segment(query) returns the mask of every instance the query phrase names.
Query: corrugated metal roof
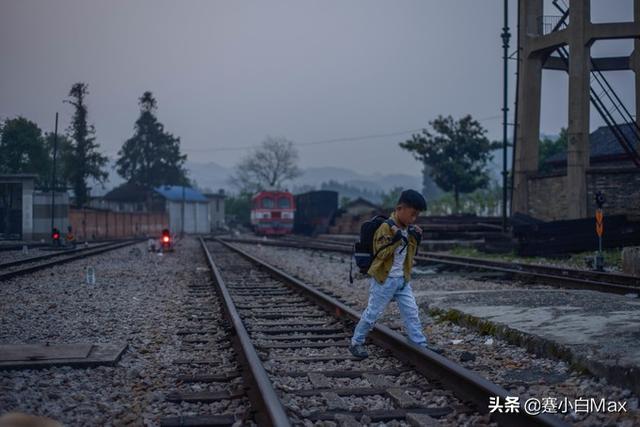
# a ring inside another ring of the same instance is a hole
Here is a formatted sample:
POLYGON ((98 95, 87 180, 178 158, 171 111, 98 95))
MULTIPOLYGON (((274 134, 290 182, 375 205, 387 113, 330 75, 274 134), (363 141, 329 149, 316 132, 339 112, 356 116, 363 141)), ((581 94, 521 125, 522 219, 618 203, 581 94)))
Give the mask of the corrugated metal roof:
POLYGON ((208 199, 202 194, 198 191, 191 187, 173 186, 163 186, 154 188, 154 190, 167 199, 173 201, 183 201, 183 187, 184 189, 184 200, 191 202, 208 202, 208 199))
MULTIPOLYGON (((626 153, 608 126, 602 126, 590 134, 589 138, 590 146, 590 159, 594 159, 612 156, 626 156, 626 153)), ((620 125, 620 129, 628 141, 632 141, 632 145, 636 150, 640 149, 640 144, 637 139, 631 124, 629 125, 620 125)), ((567 153, 565 151, 549 157, 546 161, 548 163, 565 162, 567 158, 567 153)))

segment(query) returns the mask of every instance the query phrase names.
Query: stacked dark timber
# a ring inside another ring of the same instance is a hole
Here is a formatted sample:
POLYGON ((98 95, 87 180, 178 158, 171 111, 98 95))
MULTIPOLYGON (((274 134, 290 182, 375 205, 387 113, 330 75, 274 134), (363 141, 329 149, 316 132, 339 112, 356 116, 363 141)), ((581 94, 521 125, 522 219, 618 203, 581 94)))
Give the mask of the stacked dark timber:
POLYGON ((425 230, 429 235, 429 239, 440 240, 467 239, 480 239, 502 232, 502 219, 499 217, 484 217, 468 214, 462 215, 434 216, 424 216, 418 217, 417 224, 425 230))
MULTIPOLYGON (((512 219, 514 237, 518 239, 517 254, 523 256, 546 256, 597 250, 598 246, 598 240, 595 229, 595 219, 591 218, 574 220, 566 220, 547 222, 543 222, 521 214, 515 214, 512 219)), ((640 222, 630 221, 626 215, 604 216, 604 225, 603 248, 615 248, 629 246, 640 245, 640 222)))
POLYGON ((474 214, 460 214, 462 215, 430 216, 419 217, 417 223, 425 231, 424 237, 430 241, 437 240, 444 240, 451 241, 455 240, 470 241, 478 241, 479 243, 472 245, 483 251, 491 253, 508 252, 512 250, 514 246, 513 240, 509 234, 502 232, 502 217, 495 217, 477 216, 474 214))
MULTIPOLYGON (((428 250, 439 250, 448 249, 447 244, 451 245, 456 241, 464 241, 467 246, 473 246, 488 252, 508 252, 513 249, 514 244, 510 235, 502 232, 502 218, 478 216, 474 214, 463 214, 459 215, 435 216, 422 216, 418 217, 417 223, 424 231, 425 240, 432 242, 433 247, 429 247, 428 250)), ((332 236, 347 234, 354 236, 358 234, 362 222, 377 214, 388 215, 389 212, 372 212, 368 214, 358 215, 343 215, 335 219, 335 225, 328 229, 332 236)))

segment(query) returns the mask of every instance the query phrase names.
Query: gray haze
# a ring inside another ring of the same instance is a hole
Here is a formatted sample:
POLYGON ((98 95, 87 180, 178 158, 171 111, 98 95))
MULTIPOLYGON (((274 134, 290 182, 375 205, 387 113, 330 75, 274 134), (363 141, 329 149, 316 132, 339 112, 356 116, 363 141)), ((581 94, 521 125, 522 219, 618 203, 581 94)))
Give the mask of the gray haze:
MULTIPOLYGON (((89 113, 103 152, 114 157, 124 140, 131 136, 138 113, 137 98, 147 89, 154 93, 159 103, 158 116, 169 131, 181 137, 183 150, 192 162, 214 162, 231 168, 246 151, 236 148, 257 145, 266 135, 283 136, 300 143, 419 129, 440 113, 457 117, 469 113, 483 122, 491 138, 501 138, 502 67, 499 35, 502 27, 502 0, 406 0, 178 1, 0 0, 0 119, 24 115, 48 131, 52 130, 55 111, 60 111, 63 130, 70 120, 71 106, 62 103, 74 81, 89 83, 89 113)), ((337 166, 368 174, 377 172, 420 175, 421 166, 397 146, 410 134, 361 141, 298 146, 302 167, 337 166)), ((547 71, 544 77, 542 133, 555 134, 566 124, 567 78, 561 72, 547 71)), ((593 0, 593 21, 631 20, 632 0, 593 0)), ((609 73, 612 83, 634 115, 632 72, 609 73)), ((594 56, 630 53, 632 43, 598 41, 593 50, 594 56)), ((512 51, 515 44, 515 1, 511 1, 512 51)), ((514 97, 513 75, 509 94, 514 97)), ((601 123, 592 119, 592 129, 601 123)), ((549 8, 547 15, 559 14, 549 8)))

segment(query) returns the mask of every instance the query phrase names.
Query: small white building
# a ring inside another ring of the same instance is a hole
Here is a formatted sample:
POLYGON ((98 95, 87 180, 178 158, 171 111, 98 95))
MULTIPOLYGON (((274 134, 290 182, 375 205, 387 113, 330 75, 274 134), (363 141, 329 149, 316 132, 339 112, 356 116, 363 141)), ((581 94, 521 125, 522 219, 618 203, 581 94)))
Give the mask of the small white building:
MULTIPOLYGON (((31 238, 33 240, 39 240, 44 239, 48 242, 51 238, 52 232, 51 204, 52 192, 33 191, 33 232, 31 238)), ((67 232, 69 224, 69 197, 67 192, 55 192, 54 197, 54 210, 53 227, 57 228, 64 236, 67 232)))
POLYGON ((31 240, 33 237, 33 197, 35 182, 37 175, 33 174, 2 174, 0 177, 0 239, 16 239, 31 240))
POLYGON ((209 200, 209 207, 210 229, 211 232, 219 230, 225 226, 225 195, 224 190, 220 189, 217 193, 204 193, 205 197, 209 200))
POLYGON ((0 174, 0 239, 29 241, 44 239, 48 241, 51 237, 52 227, 56 227, 60 232, 65 233, 69 224, 68 218, 69 200, 67 193, 60 191, 54 193, 54 203, 52 216, 52 193, 43 191, 35 190, 35 182, 38 176, 34 174, 0 174))
POLYGON ((177 186, 161 186, 153 189, 165 200, 165 211, 169 216, 169 226, 172 233, 179 233, 202 234, 209 233, 211 229, 209 210, 209 200, 203 194, 191 187, 177 186))
POLYGON ((143 186, 131 183, 124 183, 110 191, 101 198, 96 198, 90 202, 91 208, 104 209, 116 212, 164 212, 168 214, 169 220, 169 228, 172 233, 178 233, 207 234, 224 225, 224 200, 225 196, 223 190, 217 193, 205 195, 192 187, 172 186, 162 186, 149 189, 143 186))

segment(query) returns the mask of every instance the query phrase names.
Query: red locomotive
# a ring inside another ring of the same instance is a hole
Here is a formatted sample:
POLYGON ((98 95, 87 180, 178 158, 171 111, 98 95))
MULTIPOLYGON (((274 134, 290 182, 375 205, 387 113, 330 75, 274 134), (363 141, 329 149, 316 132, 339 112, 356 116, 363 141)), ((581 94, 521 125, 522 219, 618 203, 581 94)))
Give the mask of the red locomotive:
POLYGON ((262 191, 253 196, 251 210, 251 223, 256 234, 267 235, 279 235, 290 234, 293 229, 295 210, 293 195, 289 192, 285 191, 262 191))

